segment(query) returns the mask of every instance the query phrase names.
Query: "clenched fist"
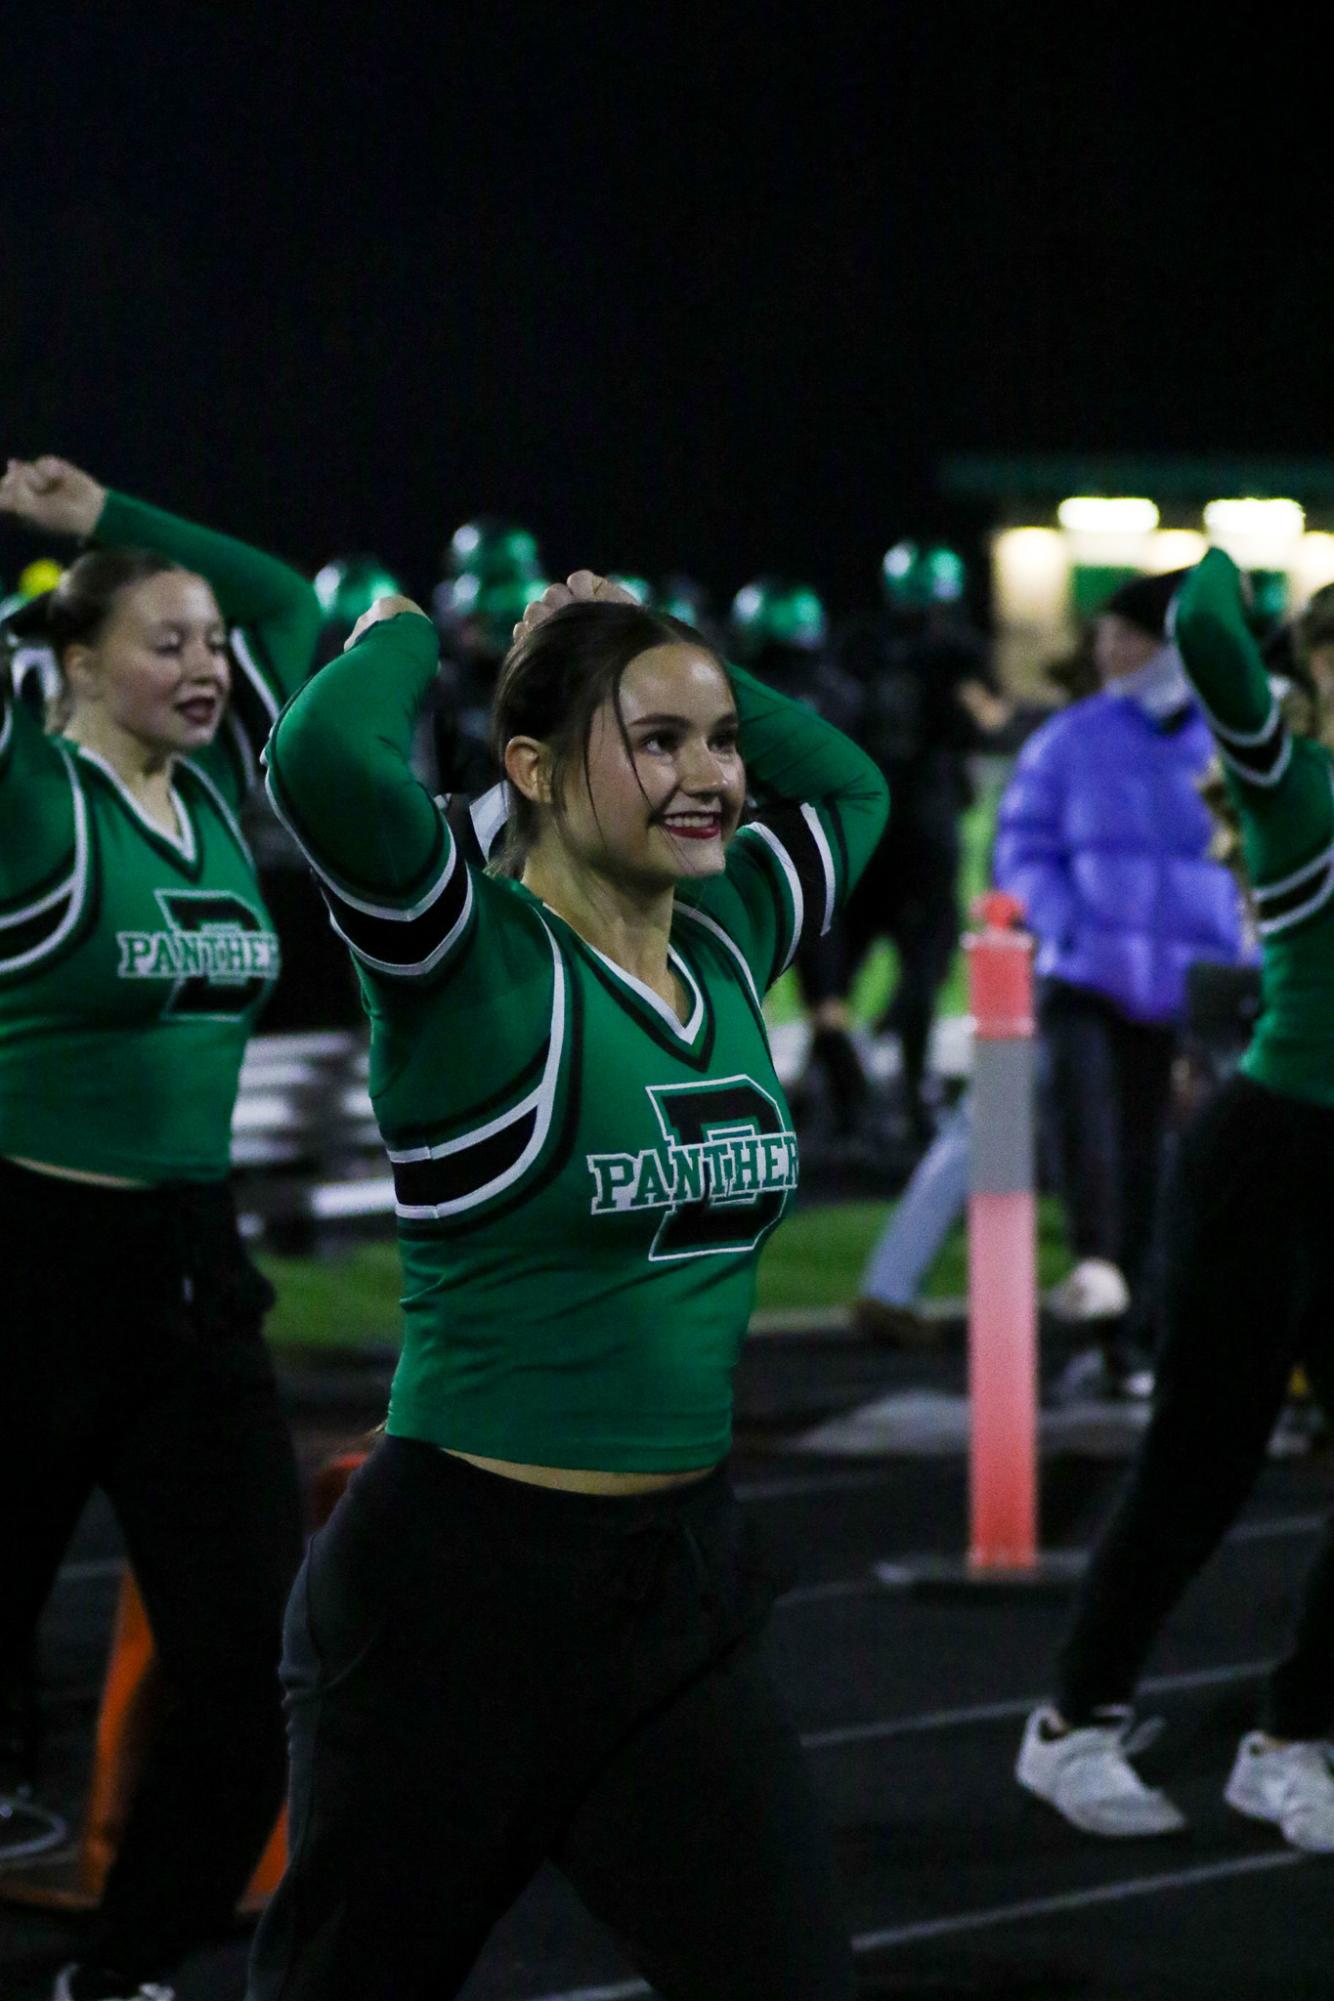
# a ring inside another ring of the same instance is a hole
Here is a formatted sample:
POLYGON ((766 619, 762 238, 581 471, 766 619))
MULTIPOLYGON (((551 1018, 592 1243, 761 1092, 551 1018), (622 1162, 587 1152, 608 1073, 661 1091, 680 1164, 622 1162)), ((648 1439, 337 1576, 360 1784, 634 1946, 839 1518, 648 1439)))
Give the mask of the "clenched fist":
POLYGON ((406 611, 426 616, 419 605, 404 595, 391 594, 377 598, 367 611, 358 619, 342 650, 347 651, 375 624, 392 618, 406 611))
POLYGON ((516 642, 531 633, 554 612, 571 603, 590 602, 638 603, 633 595, 622 587, 597 574, 585 569, 571 573, 564 583, 557 582, 549 585, 540 597, 527 606, 522 620, 512 630, 516 642))
POLYGON ((44 455, 31 462, 11 458, 0 482, 0 509, 39 530, 82 537, 93 534, 107 497, 107 489, 81 469, 53 455, 44 455))

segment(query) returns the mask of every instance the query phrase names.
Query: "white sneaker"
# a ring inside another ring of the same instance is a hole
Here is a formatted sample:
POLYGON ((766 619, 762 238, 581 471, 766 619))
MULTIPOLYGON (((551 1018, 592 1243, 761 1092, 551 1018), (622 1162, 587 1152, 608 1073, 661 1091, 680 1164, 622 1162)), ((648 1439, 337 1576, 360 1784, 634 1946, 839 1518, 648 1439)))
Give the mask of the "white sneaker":
POLYGON ((1052 1806, 1072 1825, 1086 1833, 1117 1838, 1137 1838, 1178 1832, 1187 1825, 1183 1815, 1163 1792, 1145 1786, 1129 1762, 1129 1752, 1142 1748, 1158 1733, 1151 1723, 1132 1731, 1129 1712, 1112 1724, 1059 1730, 1054 1709, 1045 1706, 1030 1714, 1015 1769, 1017 1782, 1052 1806))
MULTIPOLYGON (((122 1995, 102 1997, 102 2001, 176 2001, 176 1989, 161 1984, 146 1982, 135 1987, 133 1991, 122 1995)), ((75 1963, 62 1968, 57 1977, 50 2001, 72 2001, 72 1978, 79 1970, 75 1963)))
POLYGON ((1334 1779, 1328 1747, 1323 1742, 1299 1741, 1274 1746, 1259 1732, 1250 1732, 1242 1739, 1225 1791, 1226 1801, 1242 1814, 1277 1825, 1288 1842, 1298 1849, 1319 1853, 1334 1852, 1334 1779))
POLYGON ((1115 1318, 1125 1314, 1130 1306, 1130 1293, 1125 1277, 1115 1264, 1106 1259, 1091 1257, 1080 1260, 1058 1285, 1049 1290, 1045 1299, 1046 1308, 1057 1318, 1077 1322, 1093 1319, 1115 1318))

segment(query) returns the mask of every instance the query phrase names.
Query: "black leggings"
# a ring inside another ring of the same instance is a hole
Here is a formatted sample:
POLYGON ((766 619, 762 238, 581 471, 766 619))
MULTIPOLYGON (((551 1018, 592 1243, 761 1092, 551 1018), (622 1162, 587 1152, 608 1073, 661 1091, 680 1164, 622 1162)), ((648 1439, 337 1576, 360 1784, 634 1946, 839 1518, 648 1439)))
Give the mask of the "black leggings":
POLYGON ((1047 981, 1039 999, 1047 1122, 1057 1166, 1071 1245, 1077 1259, 1103 1257, 1121 1268, 1133 1293, 1141 1293, 1150 1281, 1150 1262, 1170 1108, 1171 1074, 1178 1037, 1171 1027, 1133 1022, 1096 993, 1047 981))
MULTIPOLYGON (((1116 1509, 1095 1550, 1062 1652, 1059 1707, 1069 1721, 1084 1724, 1100 1707, 1128 1703, 1160 1625, 1239 1513, 1257 1479, 1294 1365, 1303 1364, 1326 1413, 1334 1413, 1334 1111, 1279 1095, 1238 1075, 1222 1087, 1184 1137, 1168 1193, 1164 1238, 1166 1279, 1153 1415, 1116 1509)), ((1319 1738, 1334 1724, 1334 1526, 1331 1521, 1307 1575, 1292 1650, 1270 1675, 1262 1724, 1277 1736, 1319 1738)))
POLYGON ((549 1857, 666 2001, 847 2001, 853 1991, 850 1950, 837 1906, 829 1848, 795 1733, 762 1665, 757 1642, 775 1589, 720 1468, 700 1482, 645 1497, 587 1497, 531 1487, 480 1471, 424 1442, 390 1438, 380 1444, 312 1545, 289 1606, 284 1648, 291 1759, 291 1864, 256 1936, 248 2001, 442 2001, 459 1992, 492 1927, 549 1857))
POLYGON ((243 1254, 229 1190, 222 1185, 123 1191, 67 1182, 0 1162, 0 1265, 6 1276, 0 1375, 7 1422, 0 1451, 0 1678, 15 1674, 23 1659, 72 1531, 93 1488, 103 1488, 115 1508, 152 1628, 166 1695, 119 1851, 81 1957, 139 1981, 168 1974, 180 1955, 230 1920, 281 1805, 284 1763, 278 1667, 282 1609, 301 1555, 301 1517, 295 1461, 260 1330, 271 1292, 243 1254))

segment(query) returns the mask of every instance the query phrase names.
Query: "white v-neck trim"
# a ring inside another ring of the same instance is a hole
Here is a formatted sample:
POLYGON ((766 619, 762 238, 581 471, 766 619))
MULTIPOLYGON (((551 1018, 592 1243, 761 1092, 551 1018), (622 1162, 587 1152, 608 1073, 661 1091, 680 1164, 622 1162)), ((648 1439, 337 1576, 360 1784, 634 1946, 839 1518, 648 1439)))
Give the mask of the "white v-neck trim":
POLYGON ((92 763, 111 781, 130 810, 145 827, 175 848, 186 862, 193 863, 197 857, 197 846, 194 827, 184 802, 174 785, 169 788, 169 797, 178 822, 178 831, 173 834, 145 812, 112 764, 101 754, 79 744, 78 755, 92 763))
POLYGON ((692 972, 675 947, 668 946, 668 959, 695 999, 688 1022, 682 1023, 674 1009, 653 989, 591 944, 588 949, 619 979, 631 988, 657 1012, 682 1042, 693 1042, 702 1024, 704 1012, 704 999, 702 991, 692 972))

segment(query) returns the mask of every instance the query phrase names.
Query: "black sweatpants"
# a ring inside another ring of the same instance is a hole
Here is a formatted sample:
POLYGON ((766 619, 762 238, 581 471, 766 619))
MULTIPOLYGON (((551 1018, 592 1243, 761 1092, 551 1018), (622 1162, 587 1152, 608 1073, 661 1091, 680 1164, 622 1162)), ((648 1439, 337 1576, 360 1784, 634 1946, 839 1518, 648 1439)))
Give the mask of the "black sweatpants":
MULTIPOLYGON (((1159 1627, 1240 1512, 1255 1482, 1295 1364, 1302 1363, 1326 1412, 1334 1414, 1334 1111, 1273 1093, 1239 1074, 1221 1088, 1183 1138, 1167 1196, 1164 1238, 1165 1292, 1153 1414, 1113 1516, 1097 1544, 1061 1655, 1058 1707, 1070 1722, 1086 1723, 1100 1707, 1128 1703, 1159 1627)), ((1281 1737, 1319 1738, 1334 1726, 1334 1525, 1331 1520, 1308 1572, 1291 1651, 1269 1678, 1262 1726, 1281 1737)))
POLYGON ((0 1675, 13 1673, 23 1659, 75 1524, 93 1488, 103 1488, 114 1507, 153 1630, 165 1697, 121 1846, 81 1958, 139 1980, 166 1975, 180 1955, 230 1920, 282 1803, 284 1750, 278 1667, 283 1606, 301 1557, 301 1521, 297 1469, 260 1329, 271 1291, 243 1253, 229 1188, 217 1185, 123 1191, 64 1181, 0 1162, 0 1265, 5 1277, 0 1383, 5 1413, 0 1461, 0 1675))
POLYGON ((1055 1159, 1071 1245, 1077 1259, 1096 1257, 1108 1260, 1122 1270, 1133 1297, 1126 1335, 1141 1346, 1151 1346, 1158 1277, 1154 1249, 1171 1103, 1171 1073, 1179 1038, 1172 1027, 1133 1022, 1097 994, 1052 981, 1044 983, 1039 1002, 1045 1124, 1055 1159))
POLYGON ((378 1446, 309 1550, 288 1610, 284 1664, 291 1757, 291 1863, 255 1939, 248 2001, 442 2001, 459 1992, 491 1928, 549 1857, 665 2001, 847 2001, 853 1991, 850 1949, 837 1907, 830 1853, 796 1735, 760 1659, 759 1638, 775 1588, 720 1467, 700 1482, 645 1497, 590 1497, 536 1488, 481 1471, 425 1442, 388 1438, 378 1446))

